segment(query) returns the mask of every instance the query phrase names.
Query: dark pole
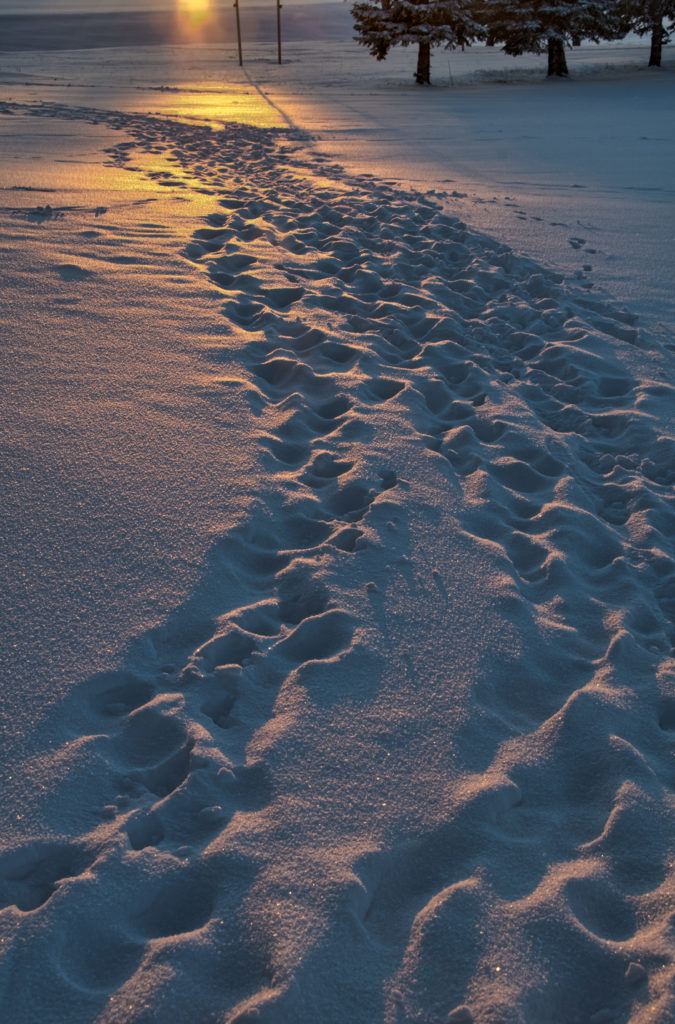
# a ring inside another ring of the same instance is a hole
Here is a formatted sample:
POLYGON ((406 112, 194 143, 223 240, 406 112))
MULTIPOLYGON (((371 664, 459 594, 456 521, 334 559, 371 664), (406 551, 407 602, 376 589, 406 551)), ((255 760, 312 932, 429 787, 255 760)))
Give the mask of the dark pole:
POLYGON ((239 65, 242 66, 243 64, 242 52, 241 33, 240 23, 239 0, 234 0, 234 6, 236 13, 236 19, 237 37, 238 47, 239 65))
POLYGON ((282 64, 281 45, 281 16, 280 14, 282 6, 280 0, 277 0, 277 26, 278 48, 278 64, 282 64))

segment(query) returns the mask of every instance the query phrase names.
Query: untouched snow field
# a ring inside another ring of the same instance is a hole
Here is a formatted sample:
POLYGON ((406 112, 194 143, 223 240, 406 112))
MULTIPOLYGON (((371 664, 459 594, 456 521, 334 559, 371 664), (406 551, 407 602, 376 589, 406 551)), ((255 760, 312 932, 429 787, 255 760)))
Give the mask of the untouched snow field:
POLYGON ((0 1017, 23 1024, 446 1024, 670 1024, 675 1017, 675 773, 675 401, 673 321, 673 72, 643 73, 644 47, 574 51, 572 82, 541 82, 541 62, 484 52, 449 55, 455 86, 424 90, 410 85, 410 52, 380 65, 346 41, 289 43, 283 67, 259 45, 241 72, 221 46, 1 53, 0 88, 3 405, 3 726, 0 852, 0 1017))

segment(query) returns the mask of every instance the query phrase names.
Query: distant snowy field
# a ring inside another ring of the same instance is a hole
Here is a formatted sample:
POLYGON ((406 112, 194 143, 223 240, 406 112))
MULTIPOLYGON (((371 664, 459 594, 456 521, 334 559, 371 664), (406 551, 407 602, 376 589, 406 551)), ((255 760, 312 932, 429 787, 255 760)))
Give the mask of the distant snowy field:
MULTIPOLYGON (((464 52, 438 50, 432 60, 433 89, 424 91, 413 84, 414 50, 398 49, 379 64, 353 41, 348 5, 332 3, 309 5, 291 3, 284 10, 284 65, 277 66, 273 6, 242 7, 245 69, 237 68, 233 13, 222 8, 221 30, 230 39, 221 46, 148 48, 130 69, 126 52, 114 49, 50 53, 48 67, 35 77, 36 64, 23 52, 4 55, 0 77, 13 97, 30 99, 43 84, 50 95, 142 110, 149 101, 153 110, 215 119, 246 118, 256 89, 271 107, 266 115, 256 108, 257 123, 295 126, 314 135, 318 151, 333 156, 348 169, 448 193, 447 208, 530 255, 550 262, 568 273, 584 273, 652 322, 675 323, 672 271, 675 144, 673 140, 675 58, 667 46, 661 71, 647 70, 648 44, 635 38, 612 46, 585 45, 568 53, 571 81, 546 81, 544 56, 507 57, 500 50, 476 46, 464 52), (166 86, 169 94, 146 91, 166 86), (22 87, 29 69, 32 86, 22 87)), ((61 46, 69 46, 73 25, 54 16, 40 31, 61 46)), ((111 14, 113 22, 124 35, 124 16, 111 14)), ((100 29, 92 29, 87 38, 105 39, 100 29)))
POLYGON ((545 81, 543 58, 512 59, 486 48, 434 55, 431 90, 412 84, 413 51, 396 52, 380 65, 350 41, 346 6, 317 5, 297 19, 280 68, 265 12, 250 15, 241 71, 232 44, 71 49, 0 51, 0 158, 3 560, 0 894, 0 1017, 24 1024, 409 1024, 671 1024, 675 1016, 675 797, 675 359, 673 280, 675 128, 673 59, 648 72, 646 44, 581 48, 570 53, 571 81, 545 81))

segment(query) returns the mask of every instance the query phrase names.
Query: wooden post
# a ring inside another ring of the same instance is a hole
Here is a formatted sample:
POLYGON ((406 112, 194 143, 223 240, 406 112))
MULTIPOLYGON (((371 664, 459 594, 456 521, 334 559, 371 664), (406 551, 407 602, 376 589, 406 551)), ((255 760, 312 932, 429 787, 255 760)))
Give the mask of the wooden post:
POLYGON ((233 5, 236 13, 236 21, 237 37, 238 47, 239 67, 243 65, 241 35, 240 18, 239 5, 239 0, 235 0, 233 5))
POLYGON ((280 14, 282 6, 280 0, 277 0, 277 29, 278 51, 278 64, 282 64, 281 36, 281 14, 280 14))

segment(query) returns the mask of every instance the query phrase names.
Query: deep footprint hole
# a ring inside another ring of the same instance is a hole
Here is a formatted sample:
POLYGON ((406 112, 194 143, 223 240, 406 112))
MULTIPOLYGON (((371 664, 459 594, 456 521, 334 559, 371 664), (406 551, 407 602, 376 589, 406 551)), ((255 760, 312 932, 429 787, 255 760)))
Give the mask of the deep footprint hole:
POLYGON ((331 537, 330 542, 333 546, 348 553, 352 553, 356 550, 357 542, 364 536, 363 531, 356 528, 347 527, 339 531, 331 537))
POLYGON ((195 931, 204 926, 210 918, 215 904, 215 892, 211 879, 198 877, 186 878, 181 876, 174 879, 160 887, 136 918, 136 925, 141 933, 148 938, 160 938, 195 931))
POLYGON ((378 470, 378 475, 381 481, 381 490, 387 490, 392 488, 397 485, 398 480, 396 472, 391 469, 378 470))
POLYGON ((282 576, 278 583, 278 599, 279 614, 282 621, 287 624, 296 625, 306 618, 318 615, 325 611, 328 606, 329 596, 327 589, 324 584, 317 580, 309 579, 303 574, 297 574, 291 571, 286 578, 282 576))
POLYGON ((10 851, 0 858, 0 907, 14 904, 21 912, 29 912, 38 909, 53 895, 62 879, 78 876, 90 866, 97 856, 94 851, 81 846, 50 842, 34 842, 15 850, 10 851))
POLYGON ((154 695, 154 689, 151 683, 137 678, 129 673, 107 673, 94 679, 90 686, 89 700, 93 711, 100 715, 114 717, 130 713, 150 701, 154 695))
POLYGON ((664 698, 660 703, 658 710, 658 722, 661 729, 665 731, 671 731, 675 730, 675 698, 664 698))
POLYGON ((133 849, 137 851, 150 847, 157 847, 164 838, 164 829, 158 816, 153 813, 138 812, 127 820, 126 829, 130 845, 133 849))

